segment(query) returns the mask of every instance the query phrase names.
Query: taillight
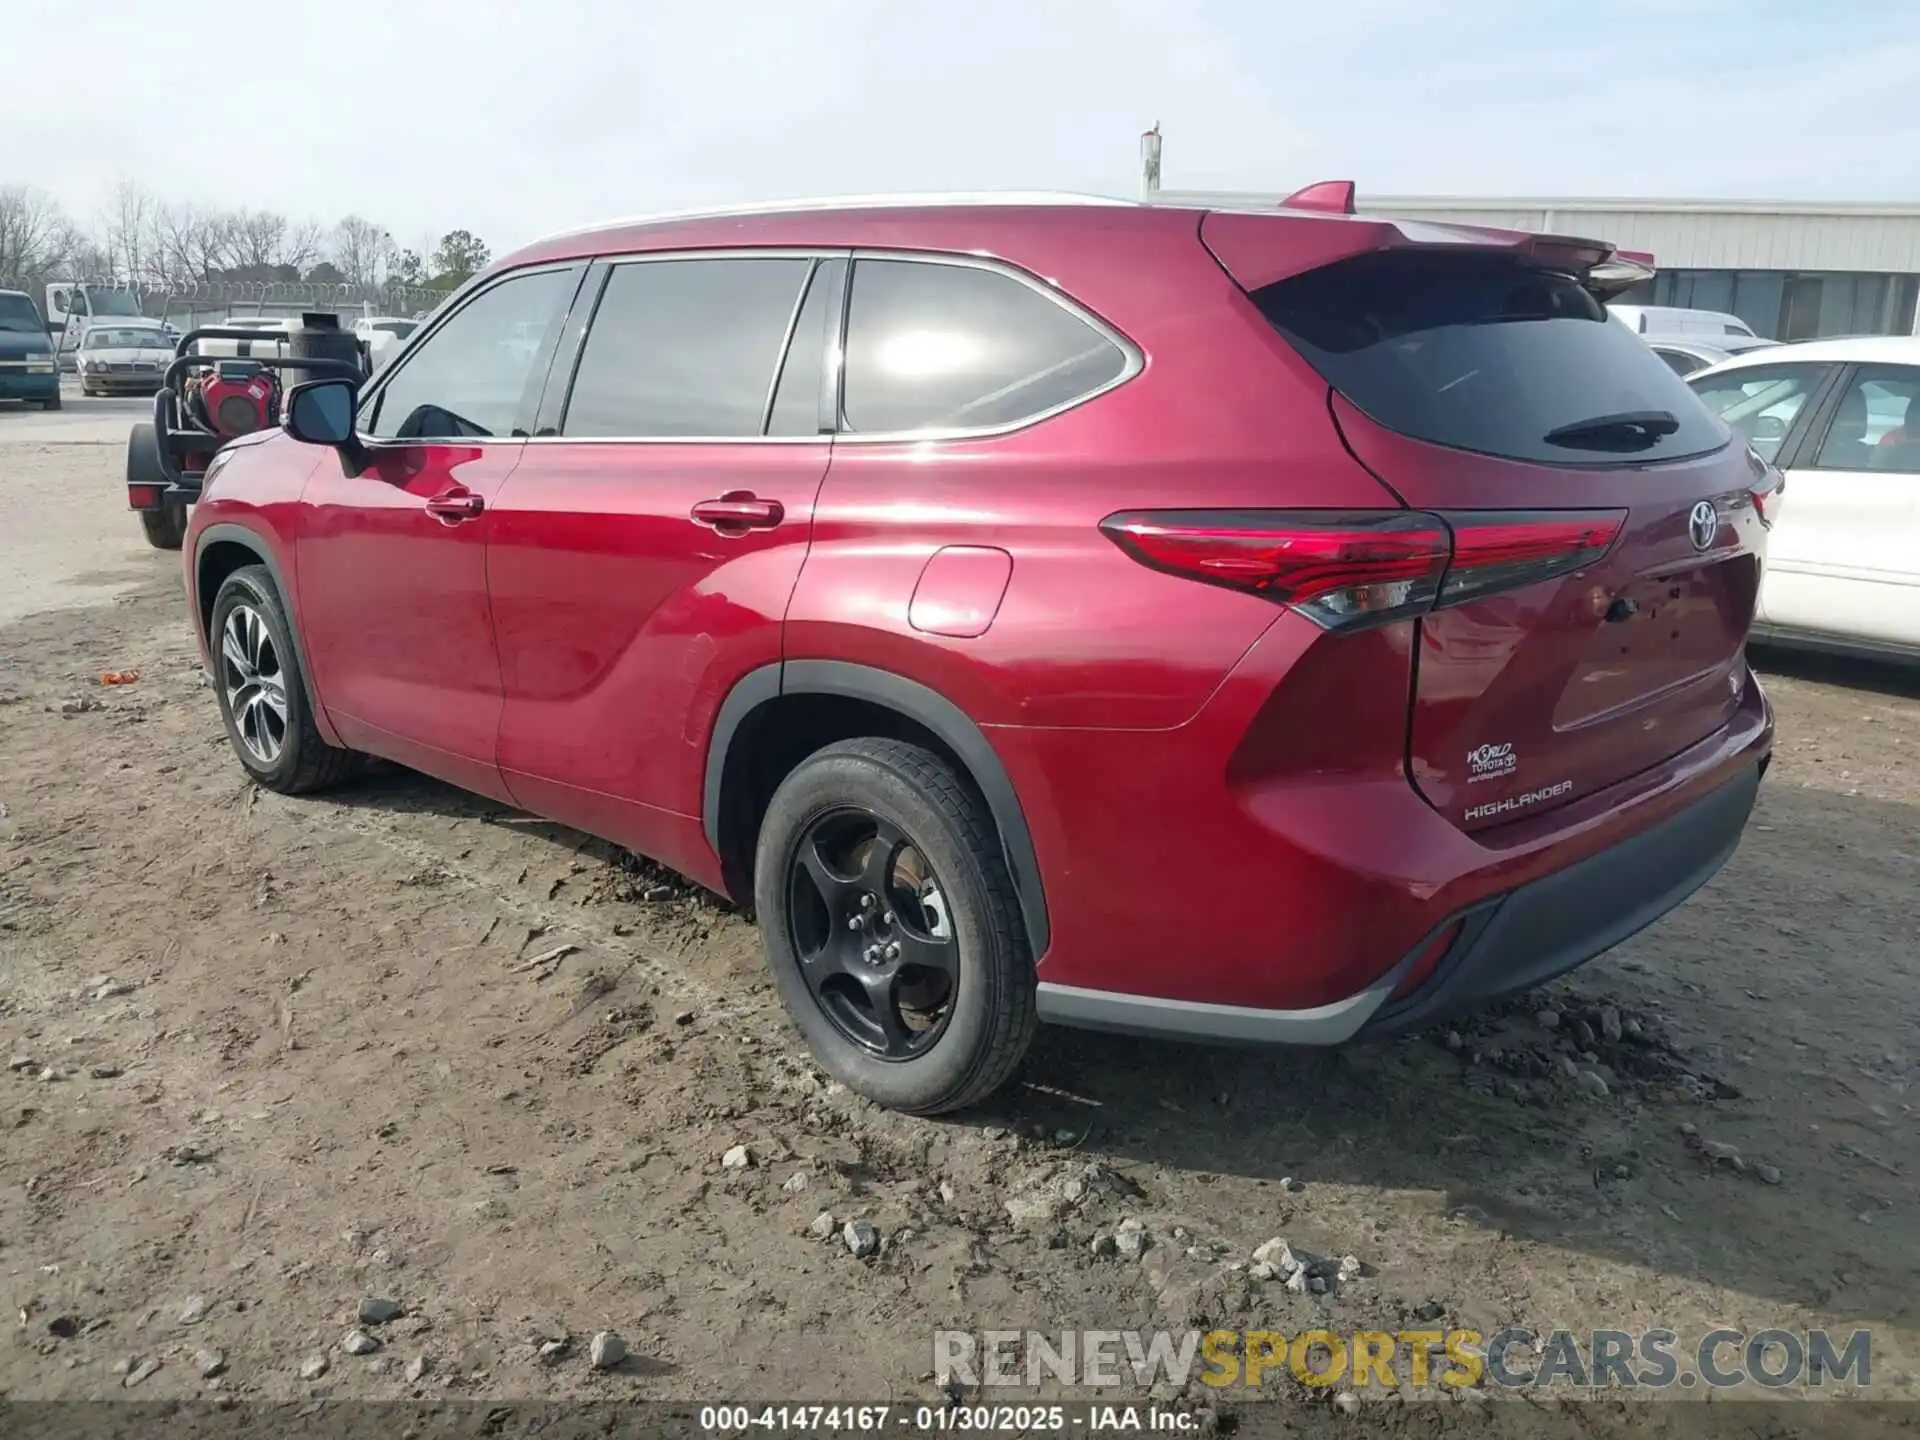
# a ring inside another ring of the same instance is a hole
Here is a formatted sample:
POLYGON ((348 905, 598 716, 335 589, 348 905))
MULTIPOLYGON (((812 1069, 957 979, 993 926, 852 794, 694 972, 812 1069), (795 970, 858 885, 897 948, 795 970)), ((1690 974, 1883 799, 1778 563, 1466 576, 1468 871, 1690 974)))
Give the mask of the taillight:
POLYGON ((1464 512, 1148 511, 1119 513, 1102 522, 1101 531, 1139 562, 1163 572, 1250 592, 1287 605, 1328 629, 1349 631, 1563 575, 1602 557, 1614 542, 1627 515, 1624 511, 1546 512, 1464 512))
POLYGON ((163 484, 151 483, 128 483, 129 508, 137 511, 163 509, 163 496, 167 487, 163 484))
POLYGON ((1328 629, 1349 629, 1426 611, 1436 599, 1449 554, 1447 531, 1435 517, 1417 512, 1154 511, 1117 513, 1100 524, 1103 532, 1137 561, 1164 572, 1258 594, 1294 608, 1328 629))
POLYGON ((1747 495, 1763 525, 1770 527, 1778 515, 1785 488, 1785 475, 1749 445, 1745 454, 1754 479, 1747 489, 1747 495))
POLYGON ((1599 559, 1615 543, 1626 517, 1626 511, 1592 511, 1588 512, 1490 513, 1456 512, 1444 516, 1453 532, 1453 553, 1438 603, 1442 606, 1560 576, 1599 559))

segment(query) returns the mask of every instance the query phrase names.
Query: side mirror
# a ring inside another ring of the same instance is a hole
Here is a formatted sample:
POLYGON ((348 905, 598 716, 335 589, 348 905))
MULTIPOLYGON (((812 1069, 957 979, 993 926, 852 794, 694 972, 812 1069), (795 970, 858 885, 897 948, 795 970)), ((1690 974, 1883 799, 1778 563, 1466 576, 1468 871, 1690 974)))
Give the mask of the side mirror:
POLYGON ((304 443, 334 447, 348 447, 354 440, 355 388, 349 380, 329 378, 298 384, 288 392, 283 411, 282 427, 293 438, 304 443))
POLYGON ((1757 441, 1778 441, 1784 438, 1787 427, 1785 422, 1780 416, 1762 415, 1754 423, 1752 438, 1757 441))

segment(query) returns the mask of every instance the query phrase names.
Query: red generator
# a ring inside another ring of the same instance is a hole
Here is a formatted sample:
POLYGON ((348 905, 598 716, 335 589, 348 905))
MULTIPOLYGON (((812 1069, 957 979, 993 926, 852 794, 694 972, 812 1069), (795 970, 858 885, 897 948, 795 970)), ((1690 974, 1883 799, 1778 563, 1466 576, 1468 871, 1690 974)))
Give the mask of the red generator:
POLYGON ((130 508, 138 513, 149 544, 162 549, 181 549, 187 527, 187 507, 198 497, 204 476, 218 450, 231 440, 278 424, 283 392, 304 381, 325 378, 363 379, 370 367, 368 349, 329 312, 303 313, 300 326, 275 341, 276 354, 233 359, 200 355, 194 347, 204 338, 259 342, 260 330, 219 327, 195 329, 182 337, 154 400, 154 420, 133 426, 128 442, 127 481, 130 508))

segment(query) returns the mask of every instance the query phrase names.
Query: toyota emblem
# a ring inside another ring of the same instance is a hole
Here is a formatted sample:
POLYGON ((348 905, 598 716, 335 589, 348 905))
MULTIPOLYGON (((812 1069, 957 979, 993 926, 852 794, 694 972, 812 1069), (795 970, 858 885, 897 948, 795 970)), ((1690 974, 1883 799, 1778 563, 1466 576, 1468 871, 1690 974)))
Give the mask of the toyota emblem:
POLYGON ((1688 525, 1689 536, 1696 551, 1705 551, 1711 547, 1717 535, 1719 524, 1716 508, 1712 501, 1704 500, 1697 503, 1691 510, 1688 525))

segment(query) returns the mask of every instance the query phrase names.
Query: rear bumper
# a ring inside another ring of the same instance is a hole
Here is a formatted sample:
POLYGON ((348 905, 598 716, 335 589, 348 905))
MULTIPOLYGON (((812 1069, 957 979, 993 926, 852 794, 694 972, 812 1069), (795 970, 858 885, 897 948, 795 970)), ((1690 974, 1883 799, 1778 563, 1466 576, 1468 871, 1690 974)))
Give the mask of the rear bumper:
POLYGON ((1383 1038, 1426 1027, 1539 985, 1609 950, 1684 901, 1718 872, 1735 851, 1756 797, 1765 757, 1657 823, 1573 864, 1452 915, 1434 933, 1459 923, 1460 932, 1427 980, 1401 1000, 1390 997, 1426 946, 1425 940, 1371 985, 1343 999, 1307 1009, 1266 1009, 1166 999, 1041 982, 1038 988, 1039 1016, 1049 1022, 1099 1029, 1246 1044, 1334 1045, 1355 1039, 1383 1038))

